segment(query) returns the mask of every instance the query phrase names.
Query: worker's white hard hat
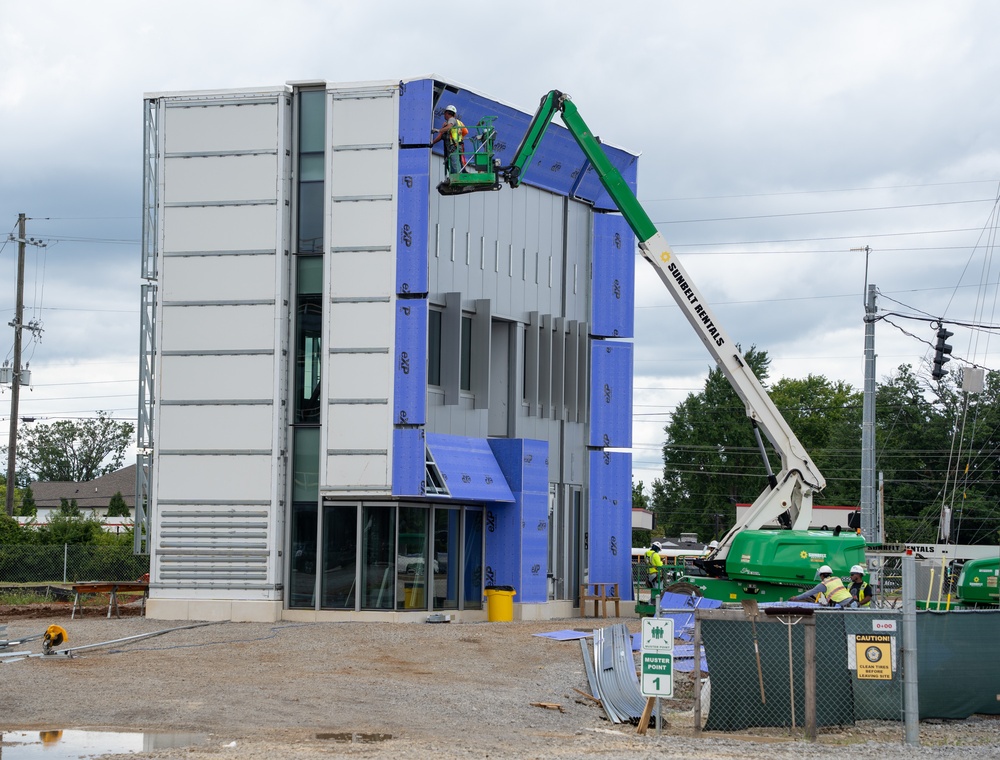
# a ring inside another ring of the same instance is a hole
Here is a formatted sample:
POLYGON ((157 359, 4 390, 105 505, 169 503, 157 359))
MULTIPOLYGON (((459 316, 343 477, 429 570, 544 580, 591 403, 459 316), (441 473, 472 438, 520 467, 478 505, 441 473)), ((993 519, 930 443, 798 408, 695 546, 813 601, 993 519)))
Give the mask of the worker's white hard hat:
POLYGON ((824 565, 819 568, 818 572, 820 575, 827 574, 832 574, 833 572, 829 565, 824 565))
POLYGON ((456 114, 457 114, 457 110, 455 106, 453 105, 447 105, 444 110, 446 113, 449 112, 456 114))
POLYGON ((661 547, 660 543, 656 542, 652 542, 650 548, 653 550, 657 552, 661 551, 661 547))
POLYGON ((856 573, 864 575, 865 571, 865 568, 857 563, 856 565, 852 566, 850 570, 851 575, 856 573))
POLYGON ((719 542, 714 540, 709 543, 709 548, 713 549, 718 548, 719 544, 717 543, 719 542))

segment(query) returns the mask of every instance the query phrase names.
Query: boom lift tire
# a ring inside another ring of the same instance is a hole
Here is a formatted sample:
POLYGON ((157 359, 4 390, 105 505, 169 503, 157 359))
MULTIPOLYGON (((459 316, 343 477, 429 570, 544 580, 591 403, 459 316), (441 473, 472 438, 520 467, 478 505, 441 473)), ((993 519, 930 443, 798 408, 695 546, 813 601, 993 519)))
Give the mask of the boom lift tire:
POLYGON ((671 584, 665 588, 665 592, 687 595, 695 597, 702 597, 703 594, 700 588, 694 584, 682 581, 671 584))

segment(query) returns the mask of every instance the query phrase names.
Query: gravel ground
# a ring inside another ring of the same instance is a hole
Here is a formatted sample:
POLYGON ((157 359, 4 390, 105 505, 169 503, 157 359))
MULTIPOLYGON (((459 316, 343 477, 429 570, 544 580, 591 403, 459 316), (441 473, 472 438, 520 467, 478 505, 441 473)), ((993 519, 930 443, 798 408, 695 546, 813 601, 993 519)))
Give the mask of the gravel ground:
MULTIPOLYGON (((921 748, 903 746, 900 723, 874 723, 823 731, 816 745, 792 739, 785 731, 693 738, 689 685, 679 681, 662 736, 636 736, 634 727, 610 725, 600 708, 576 690, 589 691, 578 641, 559 642, 530 634, 595 625, 592 618, 536 622, 460 624, 296 623, 259 624, 218 623, 85 651, 73 658, 33 658, 0 665, 0 731, 88 728, 94 730, 205 734, 205 742, 194 747, 99 757, 112 758, 258 759, 330 757, 394 758, 541 757, 634 758, 742 758, 757 755, 771 759, 880 757, 887 760, 947 757, 986 758, 1000 757, 1000 717, 974 717, 967 721, 921 724, 921 748), (534 702, 560 705, 560 710, 531 706, 534 702)), ((114 640, 191 624, 131 617, 118 620, 92 617, 71 621, 67 617, 7 620, 7 640, 42 633, 51 622, 64 626, 70 636, 63 648, 114 640)), ((622 618, 623 622, 635 633, 641 627, 637 618, 622 618)), ((17 649, 41 650, 37 640, 17 649)))

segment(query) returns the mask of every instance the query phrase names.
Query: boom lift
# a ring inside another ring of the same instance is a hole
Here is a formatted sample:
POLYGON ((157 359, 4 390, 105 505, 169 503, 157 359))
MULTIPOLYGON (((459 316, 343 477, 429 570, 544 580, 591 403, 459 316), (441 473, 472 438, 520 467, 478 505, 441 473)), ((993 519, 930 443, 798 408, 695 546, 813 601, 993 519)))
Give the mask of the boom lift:
MULTIPOLYGON (((498 190, 503 183, 518 188, 533 156, 556 112, 581 149, 610 197, 639 240, 640 253, 652 266, 745 405, 767 470, 767 487, 706 558, 697 562, 706 575, 684 577, 680 588, 724 601, 752 598, 762 601, 784 600, 815 584, 816 568, 829 563, 840 573, 864 559, 865 539, 851 533, 808 531, 814 494, 825 487, 825 479, 709 307, 688 274, 582 118, 569 96, 555 89, 544 96, 510 164, 502 167, 492 155, 476 153, 477 163, 447 177, 437 188, 442 195, 498 190), (761 437, 762 431, 780 457, 780 470, 772 472, 761 437), (774 520, 787 530, 759 530, 774 520)), ((490 120, 489 131, 477 130, 476 145, 485 143, 477 135, 486 134, 491 144, 495 133, 490 120)))

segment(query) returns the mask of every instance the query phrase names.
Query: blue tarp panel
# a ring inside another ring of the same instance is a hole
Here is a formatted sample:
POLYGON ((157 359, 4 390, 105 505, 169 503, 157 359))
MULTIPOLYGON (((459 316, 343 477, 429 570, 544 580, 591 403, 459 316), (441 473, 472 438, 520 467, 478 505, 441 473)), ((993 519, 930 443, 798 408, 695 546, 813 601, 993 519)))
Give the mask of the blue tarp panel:
MULTIPOLYGON (((524 183, 538 187, 566 196, 575 191, 576 197, 592 203, 600 210, 616 210, 616 206, 609 197, 572 136, 559 122, 558 116, 547 131, 525 172, 524 183)), ((498 137, 495 147, 497 159, 504 165, 510 163, 522 138, 527 131, 532 115, 468 91, 449 89, 442 94, 434 105, 433 124, 438 127, 443 121, 443 108, 448 105, 456 105, 459 119, 470 128, 483 116, 491 115, 497 117, 494 123, 498 137)), ((621 149, 605 145, 604 149, 611 163, 619 170, 631 189, 635 193, 637 174, 636 156, 621 149)), ((440 155, 444 152, 442 143, 438 143, 433 151, 440 155)), ((538 93, 539 98, 547 93, 538 93)))
MULTIPOLYGON (((722 606, 722 601, 688 595, 668 592, 663 592, 661 599, 661 610, 696 609, 714 609, 722 606)), ((689 613, 677 613, 661 614, 661 617, 674 619, 674 637, 687 641, 691 640, 694 627, 694 615, 693 611, 689 613)))
POLYGON ((394 423, 398 425, 415 425, 424 424, 426 420, 426 353, 428 305, 426 298, 401 298, 396 301, 395 328, 394 384, 394 423))
POLYGON ((623 217, 617 214, 599 214, 593 214, 593 295, 591 321, 591 333, 596 336, 611 337, 634 337, 634 327, 635 235, 623 217))
POLYGON ((591 344, 591 424, 589 446, 597 447, 628 448, 632 447, 632 392, 633 370, 633 344, 608 340, 594 340, 591 344))
POLYGON ((514 497, 486 439, 482 439, 433 433, 426 433, 427 444, 435 461, 445 480, 452 499, 467 501, 514 502, 514 497))

